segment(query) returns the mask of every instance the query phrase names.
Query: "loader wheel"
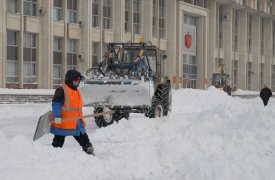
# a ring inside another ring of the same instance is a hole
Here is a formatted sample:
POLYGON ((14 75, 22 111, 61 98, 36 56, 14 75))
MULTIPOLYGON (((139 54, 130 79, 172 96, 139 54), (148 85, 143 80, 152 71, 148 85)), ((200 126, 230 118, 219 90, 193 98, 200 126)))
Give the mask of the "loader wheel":
POLYGON ((122 113, 118 111, 120 110, 116 111, 113 115, 113 119, 115 119, 113 120, 117 122, 123 118, 127 119, 128 121, 129 117, 129 112, 124 112, 122 113))
POLYGON ((164 88, 163 87, 163 91, 164 97, 162 101, 164 106, 164 116, 167 116, 168 114, 169 109, 171 102, 170 103, 171 99, 171 89, 170 84, 166 84, 164 88))
POLYGON ((125 119, 129 120, 130 114, 129 113, 125 113, 124 116, 125 119))
MULTIPOLYGON (((95 122, 96 124, 99 128, 108 126, 109 125, 113 124, 114 120, 113 115, 111 114, 106 114, 108 115, 104 115, 96 117, 95 118, 95 122)), ((110 109, 106 107, 96 107, 94 111, 94 113, 98 113, 106 111, 109 111, 110 109)))
POLYGON ((150 118, 160 118, 164 116, 164 108, 163 104, 161 100, 160 100, 153 102, 152 107, 149 109, 147 117, 148 116, 150 118))

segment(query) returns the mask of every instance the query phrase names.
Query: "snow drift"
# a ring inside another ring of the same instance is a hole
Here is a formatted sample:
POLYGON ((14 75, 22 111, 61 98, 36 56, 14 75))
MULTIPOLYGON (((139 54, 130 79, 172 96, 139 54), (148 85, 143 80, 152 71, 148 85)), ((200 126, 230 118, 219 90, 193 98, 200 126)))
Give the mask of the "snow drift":
MULTIPOLYGON (((229 97, 225 93, 210 87, 207 91, 189 89, 173 91, 173 100, 172 113, 167 117, 159 119, 150 119, 138 114, 131 114, 130 120, 123 119, 117 124, 99 129, 95 126, 92 119, 87 119, 89 124, 87 130, 95 149, 96 156, 90 156, 81 151, 81 147, 76 143, 72 137, 67 137, 63 148, 53 149, 51 145, 52 135, 47 135, 35 142, 31 141, 38 117, 50 108, 50 104, 42 105, 29 104, 21 105, 0 105, 1 118, 0 125, 0 142, 1 146, 0 153, 0 168, 1 180, 30 179, 38 179, 42 180, 55 179, 73 180, 78 179, 84 180, 97 179, 156 179, 165 180, 169 179, 182 180, 241 180, 245 179, 254 180, 270 180, 275 179, 275 140, 275 101, 271 100, 268 107, 264 108, 259 98, 247 100, 229 97)), ((93 109, 85 108, 85 113, 89 113, 93 109)))

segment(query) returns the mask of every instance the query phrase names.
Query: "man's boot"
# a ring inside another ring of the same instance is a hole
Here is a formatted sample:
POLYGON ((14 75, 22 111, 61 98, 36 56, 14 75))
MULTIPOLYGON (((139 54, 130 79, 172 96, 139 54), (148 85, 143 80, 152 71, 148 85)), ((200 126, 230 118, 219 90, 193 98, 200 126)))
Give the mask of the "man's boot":
POLYGON ((92 155, 96 155, 94 153, 94 149, 91 143, 87 144, 87 145, 83 147, 83 151, 84 151, 88 154, 92 155))

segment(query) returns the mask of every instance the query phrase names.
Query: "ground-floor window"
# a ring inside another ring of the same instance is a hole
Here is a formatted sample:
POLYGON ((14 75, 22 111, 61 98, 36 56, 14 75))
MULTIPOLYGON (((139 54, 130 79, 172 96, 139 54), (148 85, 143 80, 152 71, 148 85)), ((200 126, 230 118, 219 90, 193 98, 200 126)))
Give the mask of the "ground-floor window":
POLYGON ((247 62, 247 90, 251 90, 251 82, 252 68, 252 62, 247 62))
POLYGON ((197 79, 197 63, 196 56, 188 55, 183 55, 183 87, 186 88, 194 88, 194 90, 197 86, 196 87, 197 79))
POLYGON ((232 88, 237 88, 238 84, 238 61, 237 60, 233 60, 232 63, 232 78, 233 76, 232 81, 232 88))
POLYGON ((36 63, 28 62, 24 62, 23 71, 24 69, 24 75, 23 73, 24 77, 24 83, 35 83, 36 81, 36 63))
POLYGON ((18 63, 17 61, 13 61, 7 60, 6 63, 6 82, 9 83, 18 83, 19 79, 18 78, 18 63))
POLYGON ((264 63, 261 63, 260 66, 260 71, 261 69, 260 74, 260 89, 263 88, 264 84, 264 63))
POLYGON ((92 65, 93 67, 97 66, 98 61, 99 61, 100 54, 99 51, 100 53, 99 45, 101 45, 97 42, 93 42, 92 47, 92 65))
POLYGON ((53 71, 53 83, 54 85, 58 85, 61 84, 62 74, 62 66, 61 59, 62 53, 60 52, 61 53, 57 52, 54 52, 54 56, 53 71))
POLYGON ((7 49, 6 68, 6 82, 9 83, 18 83, 19 80, 18 75, 18 37, 18 32, 14 31, 9 31, 8 29, 7 34, 7 49))
POLYGON ((25 33, 24 36, 24 41, 23 58, 23 62, 24 60, 23 67, 23 82, 26 83, 36 83, 36 74, 37 76, 36 69, 37 50, 36 47, 36 34, 29 33, 25 33))
POLYGON ((272 65, 272 91, 275 91, 275 65, 272 65))
POLYGON ((62 69, 62 66, 58 64, 54 64, 53 67, 53 84, 56 85, 61 84, 62 69))

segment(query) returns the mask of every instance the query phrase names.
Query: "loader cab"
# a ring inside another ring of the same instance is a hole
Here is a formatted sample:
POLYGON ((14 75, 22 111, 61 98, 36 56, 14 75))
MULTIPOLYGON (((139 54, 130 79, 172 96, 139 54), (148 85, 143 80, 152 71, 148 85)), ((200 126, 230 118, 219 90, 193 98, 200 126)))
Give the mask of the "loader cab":
POLYGON ((93 65, 93 67, 88 70, 86 74, 93 70, 92 76, 99 77, 102 75, 105 77, 120 79, 128 78, 129 79, 141 79, 143 76, 145 80, 153 79, 161 79, 164 75, 164 60, 168 57, 161 53, 160 49, 155 46, 150 42, 144 43, 108 43, 108 50, 104 54, 102 60, 97 64, 93 65))
POLYGON ((212 85, 216 87, 216 88, 223 89, 228 83, 229 78, 229 74, 223 73, 214 73, 212 77, 212 85))
POLYGON ((147 52, 147 56, 149 64, 151 69, 152 75, 155 75, 156 74, 158 70, 157 65, 158 67, 158 61, 157 63, 158 57, 157 59, 158 54, 156 50, 154 49, 148 49, 147 52))
POLYGON ((122 59, 122 63, 126 64, 130 63, 134 64, 135 67, 137 71, 144 71, 150 73, 151 76, 154 76, 160 72, 160 68, 158 67, 160 64, 159 59, 160 55, 158 51, 154 46, 150 46, 145 48, 141 46, 134 46, 128 47, 130 46, 124 46, 120 51, 120 59, 122 59))

